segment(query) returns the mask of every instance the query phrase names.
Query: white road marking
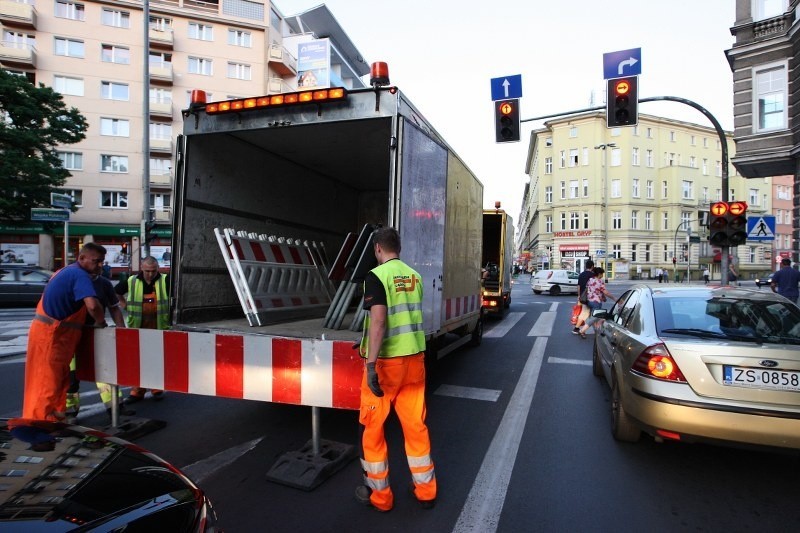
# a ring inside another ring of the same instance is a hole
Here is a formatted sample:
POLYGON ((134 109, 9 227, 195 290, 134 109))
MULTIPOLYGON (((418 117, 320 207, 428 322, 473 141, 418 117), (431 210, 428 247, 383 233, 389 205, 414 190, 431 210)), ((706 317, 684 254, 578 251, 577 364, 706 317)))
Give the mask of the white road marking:
POLYGON ((442 384, 433 394, 452 397, 489 401, 494 402, 497 401, 502 391, 496 390, 452 385, 442 384))
POLYGON ((549 357, 547 361, 548 363, 580 365, 589 366, 593 365, 591 361, 582 360, 568 359, 556 357, 549 357))
POLYGON ((24 356, 17 356, 17 358, 11 359, 0 360, 0 365, 15 364, 24 364, 26 360, 24 356))
POLYGON ((509 332, 508 331, 526 314, 523 312, 510 312, 503 320, 488 331, 483 334, 483 338, 500 338, 509 332))
POLYGON ((547 312, 542 312, 534 325, 527 335, 529 336, 544 337, 549 337, 552 333, 553 328, 556 316, 556 312, 552 311, 545 311, 547 312))
POLYGON ((527 418, 530 410, 547 342, 547 337, 539 337, 535 341, 525 366, 500 424, 490 445, 465 504, 454 528, 454 533, 471 532, 491 533, 496 531, 527 418))
POLYGON ((229 465, 256 447, 264 437, 255 439, 222 451, 214 455, 180 468, 181 471, 196 483, 200 483, 205 479, 220 469, 229 465))

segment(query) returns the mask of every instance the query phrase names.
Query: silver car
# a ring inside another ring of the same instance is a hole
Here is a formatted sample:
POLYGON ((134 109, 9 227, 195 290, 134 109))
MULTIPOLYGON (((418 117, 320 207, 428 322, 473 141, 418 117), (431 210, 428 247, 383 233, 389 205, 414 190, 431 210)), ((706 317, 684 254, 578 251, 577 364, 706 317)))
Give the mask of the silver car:
POLYGON ((596 310, 592 315, 605 319, 597 328, 593 353, 593 373, 605 378, 611 388, 612 435, 618 440, 636 442, 644 431, 658 440, 695 441, 800 449, 800 307, 775 293, 735 287, 657 287, 639 286, 625 292, 610 311, 596 310))

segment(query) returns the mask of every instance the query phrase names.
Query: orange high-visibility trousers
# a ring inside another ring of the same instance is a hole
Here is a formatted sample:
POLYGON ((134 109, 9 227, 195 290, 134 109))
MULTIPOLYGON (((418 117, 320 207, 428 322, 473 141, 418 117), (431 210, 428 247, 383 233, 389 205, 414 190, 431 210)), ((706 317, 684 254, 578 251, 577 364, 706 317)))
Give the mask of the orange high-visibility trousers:
POLYGON ((424 501, 436 499, 437 488, 434 467, 431 457, 429 433, 426 423, 424 352, 409 356, 377 359, 376 369, 384 396, 379 398, 372 393, 366 382, 366 369, 362 379, 361 392, 360 422, 363 426, 362 441, 362 467, 365 473, 364 482, 372 491, 370 498, 372 505, 380 510, 390 510, 393 505, 393 496, 389 482, 388 454, 384 431, 384 424, 393 406, 401 424, 405 440, 405 450, 415 488, 414 493, 418 500, 424 501))
POLYGON ((67 390, 70 384, 69 373, 69 365, 81 336, 87 312, 86 307, 82 306, 78 311, 63 320, 54 319, 46 315, 41 299, 37 306, 35 316, 30 326, 25 369, 25 384, 22 417, 28 419, 58 421, 63 419, 67 390))

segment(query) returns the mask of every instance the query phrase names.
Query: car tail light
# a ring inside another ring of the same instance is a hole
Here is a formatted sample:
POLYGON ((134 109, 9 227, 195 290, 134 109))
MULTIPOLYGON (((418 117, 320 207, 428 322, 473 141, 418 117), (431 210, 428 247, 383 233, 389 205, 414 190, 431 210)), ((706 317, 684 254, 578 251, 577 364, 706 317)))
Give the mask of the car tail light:
POLYGON ((668 381, 683 382, 687 382, 681 371, 664 344, 659 343, 648 347, 640 354, 634 362, 631 369, 636 372, 652 378, 668 381))

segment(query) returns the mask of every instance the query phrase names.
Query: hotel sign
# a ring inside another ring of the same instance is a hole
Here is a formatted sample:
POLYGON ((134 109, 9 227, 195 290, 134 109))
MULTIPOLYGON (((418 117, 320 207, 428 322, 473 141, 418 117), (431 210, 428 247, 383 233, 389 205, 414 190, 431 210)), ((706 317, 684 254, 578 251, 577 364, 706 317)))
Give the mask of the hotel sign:
POLYGON ((580 237, 591 236, 593 230, 581 230, 579 231, 559 231, 553 232, 553 237, 580 237))

